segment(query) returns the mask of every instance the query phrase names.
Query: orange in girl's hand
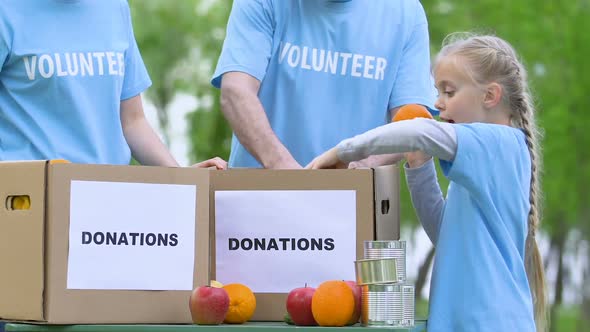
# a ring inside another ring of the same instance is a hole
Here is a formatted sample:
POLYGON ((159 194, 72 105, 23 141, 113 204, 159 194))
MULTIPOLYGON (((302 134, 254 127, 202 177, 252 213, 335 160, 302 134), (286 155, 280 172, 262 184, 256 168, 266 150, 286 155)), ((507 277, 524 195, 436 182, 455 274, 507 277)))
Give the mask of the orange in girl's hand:
POLYGON ((392 120, 393 122, 412 119, 417 118, 427 118, 431 119, 433 118, 427 108, 421 105, 415 104, 408 104, 403 106, 397 111, 392 120))
POLYGON ((320 326, 345 326, 351 319, 354 313, 355 307, 355 300, 352 289, 345 281, 337 280, 332 280, 321 283, 312 296, 312 313, 315 320, 320 326))
POLYGON ((238 324, 244 323, 252 317, 256 308, 256 299, 251 289, 244 285, 237 283, 224 285, 223 288, 227 291, 230 301, 229 308, 224 320, 225 323, 238 324))

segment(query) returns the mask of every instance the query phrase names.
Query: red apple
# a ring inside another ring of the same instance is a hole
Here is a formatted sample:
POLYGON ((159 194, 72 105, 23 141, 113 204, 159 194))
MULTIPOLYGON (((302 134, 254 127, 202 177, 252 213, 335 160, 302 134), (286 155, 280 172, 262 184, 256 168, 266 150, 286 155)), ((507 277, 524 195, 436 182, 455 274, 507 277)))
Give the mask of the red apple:
POLYGON ((354 281, 345 281, 349 286, 352 290, 355 301, 355 308, 352 316, 350 321, 349 321, 347 325, 352 325, 356 324, 359 320, 361 315, 362 293, 362 288, 354 281))
POLYGON ((227 291, 223 288, 204 286, 194 288, 189 300, 189 307, 193 323, 201 325, 217 325, 222 323, 228 311, 230 302, 227 291))
POLYGON ((313 326, 317 324, 313 316, 311 307, 312 299, 315 289, 311 287, 305 287, 293 289, 288 295, 286 303, 286 309, 294 324, 300 326, 313 326))

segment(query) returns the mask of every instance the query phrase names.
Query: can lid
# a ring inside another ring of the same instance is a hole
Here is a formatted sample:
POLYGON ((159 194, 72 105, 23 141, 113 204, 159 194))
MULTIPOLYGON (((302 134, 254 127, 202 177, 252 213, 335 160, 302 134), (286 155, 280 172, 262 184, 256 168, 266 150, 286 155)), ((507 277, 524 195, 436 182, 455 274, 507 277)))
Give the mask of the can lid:
POLYGON ((369 292, 397 292, 401 293, 401 292, 403 288, 403 284, 399 283, 384 283, 380 284, 376 283, 377 284, 368 284, 363 286, 363 290, 366 290, 365 289, 369 292))
POLYGON ((390 240, 386 241, 364 241, 364 245, 365 249, 402 249, 406 247, 406 241, 400 240, 390 240))

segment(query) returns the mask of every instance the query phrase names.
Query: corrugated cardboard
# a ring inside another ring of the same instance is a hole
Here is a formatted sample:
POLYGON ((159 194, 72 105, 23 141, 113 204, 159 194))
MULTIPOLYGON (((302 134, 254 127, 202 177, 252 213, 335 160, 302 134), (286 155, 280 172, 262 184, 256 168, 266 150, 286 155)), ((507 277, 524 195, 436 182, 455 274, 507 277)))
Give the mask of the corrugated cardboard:
POLYGON ((373 179, 375 203, 374 205, 375 217, 375 225, 376 229, 375 236, 375 240, 400 240, 400 182, 399 169, 397 165, 391 165, 374 168, 374 174, 373 179))
POLYGON ((132 291, 110 290, 79 290, 67 289, 66 284, 68 253, 70 186, 72 180, 174 184, 197 184, 196 210, 194 287, 208 283, 209 231, 209 171, 190 168, 170 168, 131 166, 110 166, 67 164, 52 164, 43 161, 33 162, 0 162, 0 261, 2 268, 0 275, 0 317, 4 319, 56 324, 91 323, 191 323, 188 305, 190 291, 132 291), (6 198, 13 195, 29 195, 32 204, 29 210, 11 211, 6 207, 6 198))
MULTIPOLYGON (((215 206, 214 201, 215 191, 228 190, 356 190, 357 232, 357 259, 363 259, 363 244, 365 240, 383 239, 392 240, 399 239, 399 170, 396 164, 375 169, 333 170, 273 170, 251 169, 235 169, 219 172, 212 172, 210 180, 211 188, 210 208, 212 221, 211 226, 211 252, 213 253, 211 263, 211 279, 215 279, 215 206)), ((251 320, 258 321, 282 321, 286 312, 285 305, 288 293, 256 293, 257 307, 251 320)), ((353 270, 353 260, 350 265, 353 270)))

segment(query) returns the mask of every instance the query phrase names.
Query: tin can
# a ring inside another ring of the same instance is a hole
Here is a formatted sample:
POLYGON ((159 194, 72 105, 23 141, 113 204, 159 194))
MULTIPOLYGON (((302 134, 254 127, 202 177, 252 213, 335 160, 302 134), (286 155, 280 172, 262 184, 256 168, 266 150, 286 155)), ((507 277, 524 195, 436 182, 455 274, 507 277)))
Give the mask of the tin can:
POLYGON ((402 284, 369 284, 362 286, 362 302, 361 325, 366 326, 389 326, 398 327, 403 326, 404 316, 403 305, 402 284))
POLYGON ((367 259, 390 258, 396 258, 397 276, 397 282, 406 282, 406 241, 401 241, 392 240, 390 241, 364 241, 364 258, 367 259))
POLYGON ((403 312, 403 317, 402 324, 405 326, 414 326, 415 320, 415 288, 413 284, 402 284, 402 290, 403 312))
POLYGON ((358 285, 376 284, 391 283, 398 282, 397 274, 396 259, 392 258, 380 258, 378 259, 364 259, 355 261, 356 280, 358 285))

